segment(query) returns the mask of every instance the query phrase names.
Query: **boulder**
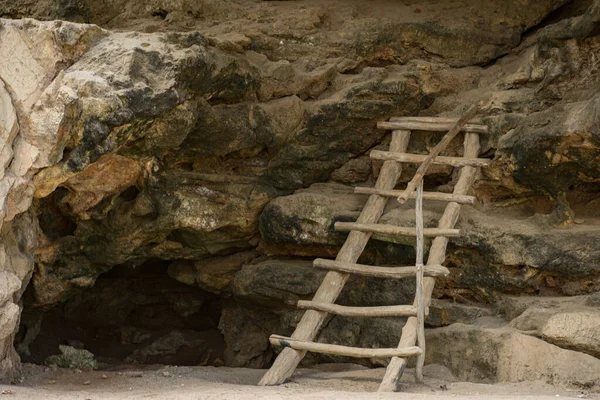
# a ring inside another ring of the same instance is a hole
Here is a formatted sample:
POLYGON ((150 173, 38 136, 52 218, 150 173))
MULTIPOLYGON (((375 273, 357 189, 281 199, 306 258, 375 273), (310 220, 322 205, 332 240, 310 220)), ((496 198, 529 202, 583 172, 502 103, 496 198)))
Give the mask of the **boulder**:
POLYGON ((58 346, 62 354, 48 357, 46 361, 46 365, 55 365, 62 368, 78 369, 89 370, 98 368, 98 363, 95 359, 94 354, 84 349, 79 349, 71 346, 62 345, 58 346))
POLYGON ((541 326, 540 333, 543 339, 560 347, 566 348, 589 354, 600 358, 600 311, 596 310, 592 311, 583 310, 569 312, 557 313, 549 317, 547 321, 541 326))
POLYGON ((293 306, 301 299, 309 299, 316 291, 325 275, 325 273, 312 267, 312 263, 308 261, 286 260, 271 260, 252 265, 245 265, 235 276, 233 283, 233 292, 236 297, 261 303, 266 305, 275 304, 281 306, 293 306))
POLYGON ((455 324, 445 327, 426 331, 427 347, 426 363, 434 363, 447 366, 457 378, 477 382, 514 382, 544 380, 552 384, 559 384, 596 389, 598 384, 597 372, 600 367, 600 360, 589 355, 561 348, 534 337, 522 334, 509 328, 490 328, 474 325, 455 324))
MULTIPOLYGON (((235 276, 232 287, 234 296, 241 300, 278 308, 294 308, 298 300, 310 300, 322 282, 326 272, 313 267, 311 261, 274 259, 250 265, 245 265, 235 276)), ((367 306, 411 304, 414 298, 415 286, 414 279, 394 280, 351 276, 341 294, 337 303, 347 305, 358 305, 367 306)))
MULTIPOLYGON (((600 312, 593 305, 593 295, 559 298, 526 298, 520 302, 522 312, 509 323, 511 327, 536 335, 548 342, 563 348, 571 349, 598 357, 600 353, 600 344, 598 340, 598 335, 600 312), (592 305, 590 306, 590 297, 592 305)), ((507 309, 515 309, 515 307, 508 306, 507 309)), ((510 312, 506 314, 510 317, 510 312)))
POLYGON ((247 251, 233 254, 229 256, 217 257, 196 261, 176 261, 168 266, 168 270, 169 276, 183 283, 201 288, 214 293, 219 293, 228 288, 234 277, 237 271, 241 269, 243 264, 247 264, 257 256, 257 253, 253 251, 247 251))
POLYGON ((329 184, 315 184, 308 189, 299 191, 293 195, 277 197, 266 206, 260 216, 259 225, 262 237, 267 243, 274 243, 302 245, 342 245, 344 240, 344 234, 333 232, 333 224, 338 221, 356 220, 366 200, 364 196, 354 195, 352 189, 343 185, 329 184))

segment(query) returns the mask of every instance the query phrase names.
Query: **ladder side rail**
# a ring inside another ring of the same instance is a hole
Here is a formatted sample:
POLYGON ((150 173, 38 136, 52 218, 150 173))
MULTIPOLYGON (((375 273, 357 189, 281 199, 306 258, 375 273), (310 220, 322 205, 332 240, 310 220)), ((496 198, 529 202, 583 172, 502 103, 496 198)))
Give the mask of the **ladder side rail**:
MULTIPOLYGON (((393 357, 388 366, 384 377, 378 391, 381 392, 388 392, 397 391, 400 378, 407 364, 406 358, 393 357)), ((453 192, 455 194, 464 195, 468 193, 476 178, 478 169, 474 167, 464 167, 461 171, 453 192)), ((443 263, 448 242, 448 238, 444 237, 438 237, 433 240, 430 250, 427 265, 438 265, 443 263)), ((403 328, 400 342, 397 348, 411 347, 416 343, 417 318, 410 317, 403 328)), ((454 227, 459 217, 461 207, 458 203, 452 202, 447 204, 443 215, 437 227, 444 228, 449 228, 454 227)), ((477 157, 480 147, 478 134, 469 132, 465 136, 465 148, 464 157, 477 157)), ((435 278, 426 277, 424 280, 424 291, 425 307, 429 306, 435 282, 435 278)))
MULTIPOLYGON (((292 375, 299 363, 306 354, 305 350, 300 351, 285 347, 278 356, 272 366, 258 383, 262 386, 281 384, 292 375)), ((329 271, 314 296, 313 301, 324 303, 333 303, 341 292, 350 274, 333 271, 329 271)), ((307 310, 291 336, 295 339, 306 341, 314 340, 327 316, 326 312, 307 310)), ((351 231, 335 260, 350 263, 355 263, 362 253, 372 234, 368 232, 351 231)), ((388 161, 383 164, 375 186, 377 189, 390 190, 395 187, 402 171, 402 166, 394 161, 388 161)), ((383 213, 388 197, 376 195, 370 196, 358 219, 360 223, 376 223, 383 213)), ((411 132, 406 130, 393 131, 390 146, 390 151, 403 152, 407 150, 411 132)))
POLYGON ((416 211, 416 268, 417 272, 416 277, 416 295, 417 327, 417 343, 421 351, 417 359, 415 371, 416 382, 423 383, 423 371, 426 347, 424 326, 425 312, 424 286, 423 282, 424 278, 424 267, 423 263, 424 253, 424 244, 423 202, 423 181, 421 181, 417 187, 415 213, 416 211))

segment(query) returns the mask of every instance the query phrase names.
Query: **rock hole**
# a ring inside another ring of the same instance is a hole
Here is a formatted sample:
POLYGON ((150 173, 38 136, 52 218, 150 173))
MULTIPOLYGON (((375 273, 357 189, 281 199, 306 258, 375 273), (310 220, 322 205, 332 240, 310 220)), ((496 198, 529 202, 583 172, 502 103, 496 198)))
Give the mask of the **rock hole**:
POLYGON ((151 13, 152 17, 157 17, 163 20, 166 18, 169 13, 169 12, 163 9, 159 9, 151 13))
POLYGON ((118 266, 98 278, 93 287, 80 291, 63 303, 48 309, 36 307, 32 286, 28 288, 25 298, 23 315, 19 332, 14 342, 23 361, 42 365, 50 355, 60 354, 59 345, 68 345, 78 348, 84 348, 94 354, 101 367, 121 363, 184 365, 221 365, 225 343, 218 326, 222 310, 222 303, 219 297, 195 287, 183 284, 169 277, 167 270, 169 262, 161 261, 151 261, 138 266, 128 265, 118 266))
POLYGON ((65 236, 73 235, 77 225, 68 215, 65 211, 61 201, 68 192, 68 190, 64 188, 57 188, 54 192, 47 197, 40 199, 39 206, 39 221, 40 227, 45 236, 51 241, 58 239, 65 236))

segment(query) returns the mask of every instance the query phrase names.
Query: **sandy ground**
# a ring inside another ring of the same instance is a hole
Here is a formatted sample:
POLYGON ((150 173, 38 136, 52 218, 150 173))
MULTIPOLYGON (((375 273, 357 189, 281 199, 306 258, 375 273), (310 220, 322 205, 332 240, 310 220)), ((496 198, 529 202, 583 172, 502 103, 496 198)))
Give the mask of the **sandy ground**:
POLYGON ((361 366, 346 364, 327 364, 308 369, 299 369, 289 383, 275 387, 259 387, 255 386, 265 370, 200 367, 153 366, 143 367, 122 366, 101 371, 82 372, 78 370, 52 369, 34 365, 24 365, 24 382, 13 385, 1 385, 0 390, 0 399, 63 399, 67 400, 160 399, 176 400, 209 399, 360 399, 495 399, 543 399, 570 398, 600 399, 600 394, 574 389, 555 387, 542 382, 527 382, 515 384, 478 384, 455 381, 451 374, 443 367, 432 365, 425 367, 425 385, 416 384, 412 378, 412 370, 407 370, 403 378, 404 384, 400 393, 375 393, 385 369, 367 369, 361 366))

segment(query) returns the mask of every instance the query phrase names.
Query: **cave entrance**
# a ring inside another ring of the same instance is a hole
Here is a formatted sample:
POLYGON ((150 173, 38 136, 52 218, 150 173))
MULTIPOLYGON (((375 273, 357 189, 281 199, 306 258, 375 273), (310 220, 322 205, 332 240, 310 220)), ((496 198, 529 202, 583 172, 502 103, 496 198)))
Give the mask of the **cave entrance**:
POLYGON ((62 304, 46 310, 35 307, 31 285, 27 290, 20 330, 14 343, 23 361, 41 364, 51 355, 60 354, 59 345, 67 345, 77 348, 84 348, 93 353, 100 364, 138 363, 144 364, 197 365, 219 365, 222 361, 222 356, 225 345, 218 327, 222 309, 221 299, 215 295, 195 287, 185 285, 169 277, 167 273, 168 261, 151 261, 139 266, 118 266, 100 276, 93 287, 79 292, 62 304))

